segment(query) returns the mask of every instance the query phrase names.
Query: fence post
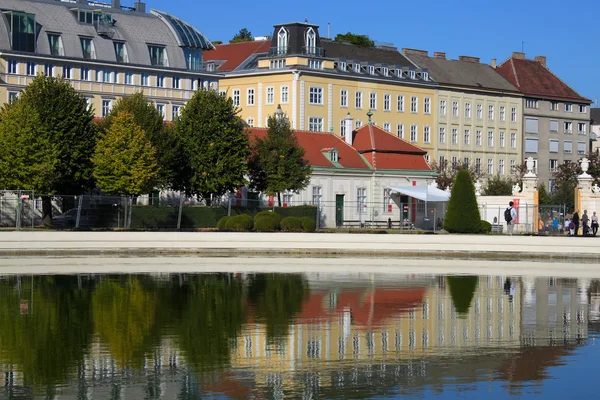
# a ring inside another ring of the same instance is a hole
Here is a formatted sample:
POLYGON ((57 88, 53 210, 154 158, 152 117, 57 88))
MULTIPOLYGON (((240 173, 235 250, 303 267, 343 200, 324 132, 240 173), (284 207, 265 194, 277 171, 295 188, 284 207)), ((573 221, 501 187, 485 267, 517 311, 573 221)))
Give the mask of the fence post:
POLYGON ((78 206, 77 211, 75 228, 78 229, 80 225, 80 219, 82 203, 82 195, 78 196, 78 206))
MULTIPOLYGON (((497 220, 498 226, 502 226, 501 221, 502 223, 501 216, 501 207, 498 207, 498 218, 497 220)), ((507 229, 508 232, 508 223, 506 227, 507 229)))
POLYGON ((232 199, 233 198, 229 197, 228 202, 228 214, 226 215, 231 216, 231 207, 232 199))
POLYGON ((131 220, 132 216, 133 196, 130 196, 129 199, 129 209, 128 224, 127 228, 130 229, 131 227, 131 220))
POLYGON ((21 191, 18 191, 17 198, 16 212, 15 225, 16 230, 20 230, 21 220, 21 191))
POLYGON ((316 225, 316 229, 320 229, 321 215, 321 205, 319 202, 317 205, 316 225))
MULTIPOLYGON (((527 226, 531 226, 533 224, 533 220, 532 219, 532 223, 531 225, 529 224, 528 213, 529 206, 526 203, 526 220, 527 226)), ((533 233, 533 230, 530 229, 530 232, 526 232, 529 233, 533 233)))
POLYGON ((182 210, 183 209, 184 197, 180 195, 179 208, 178 212, 177 229, 178 230, 182 229, 181 228, 182 210))

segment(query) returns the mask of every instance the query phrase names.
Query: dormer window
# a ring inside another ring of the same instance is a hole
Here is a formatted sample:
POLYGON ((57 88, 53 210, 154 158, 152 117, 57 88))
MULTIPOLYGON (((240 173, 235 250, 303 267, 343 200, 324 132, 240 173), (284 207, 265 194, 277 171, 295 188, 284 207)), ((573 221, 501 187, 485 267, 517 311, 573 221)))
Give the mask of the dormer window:
POLYGON ((330 152, 330 161, 333 162, 338 162, 338 151, 336 149, 332 149, 330 152))
POLYGON ((53 56, 64 56, 64 49, 62 39, 60 34, 58 34, 48 33, 48 38, 50 50, 50 54, 53 56))
POLYGON ((322 69, 322 61, 318 60, 309 60, 308 63, 308 67, 312 69, 322 69))
POLYGON ((400 69, 396 69, 396 75, 398 78, 402 78, 402 70, 400 69))
POLYGON ((354 64, 354 70, 356 73, 360 73, 361 72, 361 68, 360 64, 356 63, 358 64, 354 64))
POLYGON ((12 40, 11 39, 12 50, 28 52, 36 52, 37 27, 35 15, 22 12, 12 11, 2 12, 8 21, 9 34, 12 40))
POLYGON ((416 76, 416 72, 413 70, 412 69, 409 73, 410 79, 415 79, 416 76))
POLYGON ((343 71, 346 71, 346 62, 340 62, 339 65, 339 69, 343 71))
POLYGON ((422 75, 423 80, 427 81, 429 80, 428 77, 428 72, 423 72, 422 75))
POLYGON ((115 51, 116 61, 120 63, 127 63, 129 62, 126 47, 124 42, 114 42, 114 47, 115 51))
POLYGON ((382 72, 383 76, 386 76, 387 78, 389 71, 387 67, 382 67, 382 72))
POLYGON ((151 65, 156 66, 168 66, 168 62, 166 50, 164 46, 148 45, 151 65))
POLYGON ((270 69, 278 69, 285 68, 286 64, 286 60, 284 59, 276 59, 270 61, 270 69))
POLYGON ((373 66, 368 66, 368 68, 369 74, 374 75, 375 73, 375 67, 373 66))
POLYGON ((313 28, 311 26, 306 32, 305 38, 306 50, 306 54, 316 54, 316 34, 313 28))
POLYGON ((288 43, 288 34, 287 30, 283 27, 281 27, 278 33, 277 40, 277 54, 285 54, 287 53, 288 43))
POLYGON ((82 54, 84 59, 96 59, 96 56, 93 41, 91 38, 82 38, 84 37, 80 38, 80 39, 82 50, 82 54))

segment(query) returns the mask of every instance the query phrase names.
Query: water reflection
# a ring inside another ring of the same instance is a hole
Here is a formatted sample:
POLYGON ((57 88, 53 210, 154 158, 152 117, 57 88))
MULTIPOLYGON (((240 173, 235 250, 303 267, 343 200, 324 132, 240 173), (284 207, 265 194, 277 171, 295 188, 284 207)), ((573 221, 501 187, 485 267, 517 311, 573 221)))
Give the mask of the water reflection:
POLYGON ((516 278, 497 276, 467 276, 453 277, 388 275, 270 274, 171 274, 157 275, 0 276, 0 369, 2 373, 0 398, 25 398, 36 396, 85 399, 168 398, 191 399, 220 394, 232 398, 366 398, 374 396, 409 397, 452 390, 476 390, 479 382, 504 382, 503 393, 517 395, 548 378, 551 368, 566 362, 566 356, 587 343, 589 329, 594 332, 600 324, 600 282, 549 278, 516 278))

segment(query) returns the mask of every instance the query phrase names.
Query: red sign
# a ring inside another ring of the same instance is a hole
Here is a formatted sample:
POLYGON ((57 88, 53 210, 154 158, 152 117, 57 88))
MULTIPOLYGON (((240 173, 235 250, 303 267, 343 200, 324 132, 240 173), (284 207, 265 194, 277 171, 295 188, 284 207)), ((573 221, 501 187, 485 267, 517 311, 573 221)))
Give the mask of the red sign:
POLYGON ((392 212, 392 204, 388 204, 388 210, 386 211, 391 212, 392 212))
POLYGON ((29 195, 24 194, 20 196, 22 197, 20 198, 25 199, 29 199, 29 195))
POLYGON ((236 204, 237 206, 241 206, 242 194, 242 190, 240 187, 236 192, 236 204))
POLYGON ((412 186, 416 186, 417 182, 416 181, 412 181, 412 186))
POLYGON ((268 205, 269 207, 273 207, 274 203, 274 197, 273 195, 269 195, 268 200, 268 205))
POLYGON ((288 206, 288 204, 287 203, 283 203, 283 206, 284 208, 288 206))
POLYGON ((519 203, 520 199, 516 198, 514 198, 513 201, 514 205, 513 206, 515 209, 517 213, 517 217, 514 219, 514 223, 516 224, 519 223, 519 203))

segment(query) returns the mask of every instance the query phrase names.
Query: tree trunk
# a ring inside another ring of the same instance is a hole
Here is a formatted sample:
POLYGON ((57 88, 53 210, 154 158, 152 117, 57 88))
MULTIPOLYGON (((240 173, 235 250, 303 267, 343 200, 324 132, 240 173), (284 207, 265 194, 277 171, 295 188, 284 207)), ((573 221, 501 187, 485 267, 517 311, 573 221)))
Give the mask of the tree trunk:
POLYGON ((277 194, 278 199, 278 203, 279 207, 282 207, 281 193, 279 191, 277 194))
POLYGON ((46 195, 42 196, 42 220, 41 224, 44 226, 52 226, 52 199, 49 195, 46 195))

